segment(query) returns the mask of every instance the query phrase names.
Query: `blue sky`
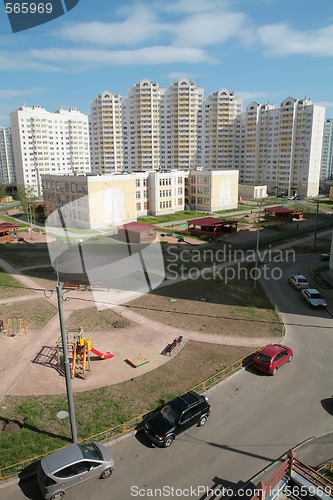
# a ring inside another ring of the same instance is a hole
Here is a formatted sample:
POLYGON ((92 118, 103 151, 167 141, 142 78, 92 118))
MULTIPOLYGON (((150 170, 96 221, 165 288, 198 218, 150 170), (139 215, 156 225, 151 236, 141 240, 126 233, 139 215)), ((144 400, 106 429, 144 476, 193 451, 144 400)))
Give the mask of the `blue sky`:
POLYGON ((39 27, 13 34, 2 1, 0 5, 0 125, 9 125, 9 114, 23 104, 30 106, 38 104, 50 111, 62 108, 74 107, 89 115, 91 101, 105 89, 126 96, 129 88, 144 77, 158 82, 164 88, 182 77, 187 77, 205 89, 205 96, 225 86, 243 97, 244 106, 253 100, 262 103, 271 102, 278 106, 284 98, 290 96, 300 99, 308 96, 315 103, 326 106, 326 118, 333 118, 333 17, 332 0, 319 0, 312 2, 295 0, 80 0, 77 6, 65 15, 39 27))

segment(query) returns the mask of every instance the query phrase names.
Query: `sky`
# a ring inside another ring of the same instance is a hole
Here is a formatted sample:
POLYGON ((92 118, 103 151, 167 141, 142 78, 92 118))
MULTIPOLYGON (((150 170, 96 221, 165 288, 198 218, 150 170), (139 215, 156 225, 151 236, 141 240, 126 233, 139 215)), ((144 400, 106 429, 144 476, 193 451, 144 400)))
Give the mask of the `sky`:
POLYGON ((184 76, 204 88, 206 96, 223 88, 228 88, 243 98, 243 109, 251 102, 280 104, 288 96, 298 99, 311 98, 312 102, 326 107, 326 118, 333 118, 333 0, 319 0, 312 2, 296 0, 80 0, 78 4, 64 15, 45 24, 13 34, 5 9, 4 2, 0 2, 0 126, 10 126, 9 114, 22 105, 30 106, 39 105, 51 111, 73 107, 89 115, 91 103, 97 95, 106 90, 127 97, 128 90, 143 78, 158 82, 161 87, 167 87, 184 76))

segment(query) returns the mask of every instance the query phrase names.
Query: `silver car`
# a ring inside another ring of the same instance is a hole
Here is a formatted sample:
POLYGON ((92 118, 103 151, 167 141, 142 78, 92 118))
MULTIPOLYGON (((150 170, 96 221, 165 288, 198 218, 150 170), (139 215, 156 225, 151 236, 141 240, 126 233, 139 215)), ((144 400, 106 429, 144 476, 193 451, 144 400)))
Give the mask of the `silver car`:
POLYGON ((318 291, 318 290, 310 288, 305 289, 301 290, 302 297, 311 307, 316 308, 325 308, 327 307, 327 303, 318 291))
POLYGON ((309 284, 306 278, 302 275, 291 275, 293 276, 289 276, 288 280, 289 282, 295 289, 300 290, 304 288, 308 288, 309 286, 309 284))
POLYGON ((73 444, 49 454, 40 461, 38 465, 37 477, 39 486, 45 500, 61 500, 65 494, 69 489, 92 479, 100 478, 104 479, 110 477, 114 468, 114 462, 106 447, 100 443, 94 442, 88 442, 84 443, 73 444))

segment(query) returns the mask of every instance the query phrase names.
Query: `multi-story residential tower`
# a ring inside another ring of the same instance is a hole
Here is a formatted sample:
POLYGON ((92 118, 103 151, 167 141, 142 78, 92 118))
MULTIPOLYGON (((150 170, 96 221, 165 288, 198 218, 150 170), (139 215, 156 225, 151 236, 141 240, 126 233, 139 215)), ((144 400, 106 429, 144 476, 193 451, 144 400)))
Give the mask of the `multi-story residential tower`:
POLYGON ((16 181, 14 160, 11 129, 8 127, 0 127, 0 184, 6 184, 15 183, 16 181))
POLYGON ((203 103, 204 93, 204 89, 196 86, 196 83, 184 78, 176 82, 171 84, 169 88, 164 90, 161 100, 161 132, 160 136, 161 148, 161 169, 164 170, 176 169, 181 170, 187 170, 196 168, 197 164, 197 151, 198 127, 203 125, 198 122, 203 103))
POLYGON ((332 180, 333 176, 333 119, 326 119, 324 124, 323 141, 322 151, 321 172, 320 179, 323 183, 327 180, 332 180))
POLYGON ((78 174, 90 171, 90 157, 88 116, 73 108, 66 110, 61 109, 55 112, 49 112, 39 106, 28 107, 23 106, 10 115, 11 123, 16 177, 18 186, 28 189, 37 196, 41 196, 42 192, 41 179, 41 174, 78 174))
POLYGON ((124 100, 122 105, 123 117, 123 148, 124 170, 129 172, 134 171, 159 170, 159 146, 160 124, 159 117, 160 95, 159 83, 145 79, 133 85, 128 94, 128 99, 124 100))
POLYGON ((114 172, 120 172, 123 170, 122 129, 122 97, 118 94, 113 94, 109 91, 105 91, 96 97, 91 106, 91 114, 89 123, 90 127, 90 140, 91 168, 92 172, 106 174, 114 172))
POLYGON ((197 161, 197 165, 205 169, 217 169, 226 168, 228 169, 233 167, 233 129, 236 117, 241 113, 242 100, 236 97, 234 92, 224 88, 210 95, 204 99, 202 113, 199 109, 199 117, 197 129, 198 138, 197 161))
POLYGON ((235 165, 240 169, 240 184, 267 184, 269 194, 289 193, 289 195, 296 194, 304 196, 313 196, 318 195, 325 108, 313 104, 310 99, 297 100, 288 96, 281 104, 280 108, 275 109, 273 105, 260 105, 252 102, 236 120, 234 142, 235 165))

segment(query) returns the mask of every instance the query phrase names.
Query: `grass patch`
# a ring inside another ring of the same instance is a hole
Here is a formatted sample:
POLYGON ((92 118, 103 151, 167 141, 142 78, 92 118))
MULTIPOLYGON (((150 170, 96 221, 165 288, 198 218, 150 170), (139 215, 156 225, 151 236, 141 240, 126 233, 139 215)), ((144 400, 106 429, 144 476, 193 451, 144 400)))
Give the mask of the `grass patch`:
POLYGON ((99 311, 94 307, 90 307, 85 309, 76 311, 73 312, 67 322, 68 328, 72 329, 82 327, 86 331, 107 331, 122 328, 127 328, 134 325, 133 323, 122 317, 110 309, 99 311))
POLYGON ((4 299, 9 298, 25 295, 29 292, 24 288, 22 284, 10 275, 0 267, 0 299, 4 299))
MULTIPOLYGON (((177 395, 185 392, 226 366, 250 352, 250 348, 199 343, 189 341, 178 354, 178 355, 157 369, 123 383, 94 390, 75 394, 75 407, 79 440, 85 438, 125 422, 154 408, 177 395)), ((67 445, 70 437, 69 421, 58 421, 55 414, 60 410, 67 409, 66 396, 15 397, 7 396, 2 402, 2 416, 14 418, 20 415, 26 418, 25 427, 16 434, 10 435, 0 432, 0 468, 4 466, 45 453, 59 447, 67 445)))
POLYGON ((0 305, 0 318, 13 317, 23 317, 27 326, 27 330, 32 329, 40 329, 53 317, 57 310, 57 309, 44 299, 40 297, 32 300, 16 302, 15 304, 10 304, 0 305))
POLYGON ((46 244, 42 247, 31 246, 23 245, 16 245, 0 244, 0 251, 1 257, 7 262, 15 267, 16 265, 18 268, 31 265, 32 266, 37 263, 42 265, 47 264, 51 267, 50 259, 46 244))

